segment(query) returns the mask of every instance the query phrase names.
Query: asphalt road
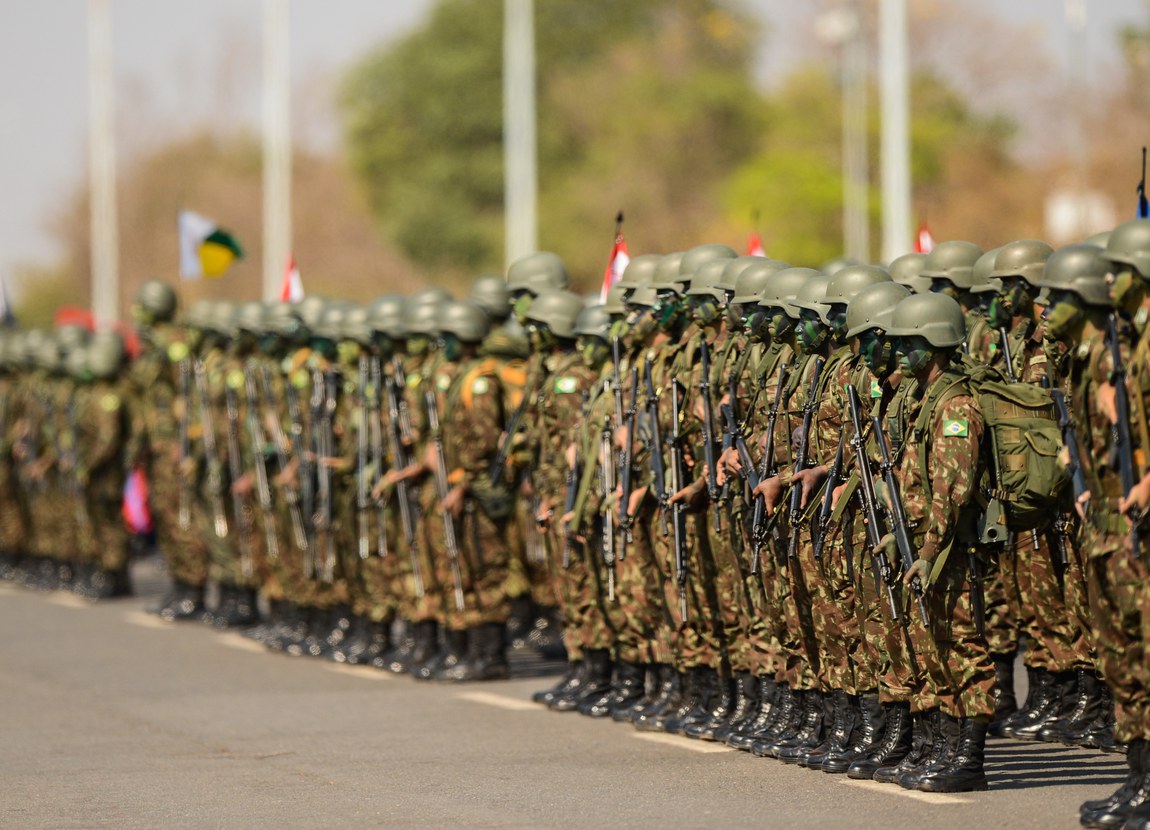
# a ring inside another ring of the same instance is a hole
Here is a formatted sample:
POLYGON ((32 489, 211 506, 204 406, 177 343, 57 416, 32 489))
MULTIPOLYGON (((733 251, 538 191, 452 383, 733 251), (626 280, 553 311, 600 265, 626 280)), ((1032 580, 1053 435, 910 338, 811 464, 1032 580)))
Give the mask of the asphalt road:
POLYGON ((378 671, 268 653, 242 637, 196 625, 164 623, 143 611, 161 587, 147 564, 136 567, 141 596, 96 606, 63 594, 38 593, 0 584, 0 828, 359 828, 363 827, 634 828, 1020 828, 1076 828, 1078 803, 1110 793, 1123 778, 1124 758, 1054 746, 994 740, 989 750, 990 793, 947 796, 926 794, 809 771, 701 742, 638 733, 629 726, 547 711, 530 702, 530 693, 548 681, 533 676, 468 687, 419 683, 378 671))

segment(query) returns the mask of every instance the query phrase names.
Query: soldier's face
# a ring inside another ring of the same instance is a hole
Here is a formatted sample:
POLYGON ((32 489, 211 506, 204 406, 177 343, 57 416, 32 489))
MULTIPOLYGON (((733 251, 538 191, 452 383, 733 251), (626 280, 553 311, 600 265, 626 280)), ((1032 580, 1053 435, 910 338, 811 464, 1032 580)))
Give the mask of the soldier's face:
POLYGON ((583 335, 578 338, 578 350, 585 364, 591 368, 598 368, 606 362, 609 350, 608 344, 602 338, 583 335))
POLYGON ((806 352, 812 352, 820 348, 826 340, 830 332, 829 327, 823 322, 814 310, 801 309, 798 330, 799 345, 806 352))
POLYGON ((776 339, 784 337, 790 333, 795 327, 795 320, 787 314, 785 310, 779 307, 765 307, 764 310, 766 317, 767 333, 771 339, 776 339))
POLYGON ((923 371, 934 357, 934 350, 924 338, 918 336, 898 337, 897 348, 900 369, 907 374, 916 375, 923 371))
POLYGON ((846 304, 840 303, 832 303, 828 314, 831 330, 836 340, 841 342, 845 339, 848 328, 846 321, 846 312, 847 308, 846 304))
POLYGON ((1075 324, 1082 318, 1083 310, 1077 296, 1069 292, 1061 291, 1050 291, 1049 296, 1049 304, 1045 313, 1049 333, 1057 340, 1070 340, 1075 324))
POLYGON ((417 334, 408 338, 407 343, 407 353, 415 356, 419 356, 427 353, 430 349, 431 341, 428 336, 421 334, 417 334))
POLYGON ((521 325, 526 325, 526 316, 534 299, 530 293, 525 291, 517 291, 512 298, 512 313, 521 325))
POLYGON ((1010 324, 1014 316, 1024 313, 1028 305, 1033 304, 1033 297, 1028 283, 1020 277, 1006 277, 1002 279, 1003 287, 1001 291, 992 297, 989 308, 988 320, 993 327, 1000 328, 1010 324))
POLYGON ((720 309, 718 301, 713 297, 706 295, 696 295, 690 299, 690 308, 692 319, 700 326, 710 326, 720 318, 720 309))
POLYGON ((443 352, 445 359, 449 361, 457 361, 462 357, 463 351, 463 345, 456 335, 444 333, 441 341, 443 352))
POLYGON ((1147 295, 1147 283, 1138 277, 1132 269, 1124 268, 1116 273, 1108 274, 1107 279, 1110 285, 1111 304, 1118 310, 1132 315, 1139 309, 1147 295))

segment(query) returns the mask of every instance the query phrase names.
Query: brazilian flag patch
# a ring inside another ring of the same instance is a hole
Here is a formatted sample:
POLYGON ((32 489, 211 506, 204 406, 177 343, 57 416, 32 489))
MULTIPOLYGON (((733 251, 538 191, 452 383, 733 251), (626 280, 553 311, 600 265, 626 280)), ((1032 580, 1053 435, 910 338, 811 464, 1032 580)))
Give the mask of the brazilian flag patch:
POLYGON ((872 398, 882 398, 882 392, 881 387, 877 379, 871 379, 870 394, 872 398))
POLYGON ((489 380, 485 377, 478 377, 472 383, 472 395, 484 395, 489 391, 490 387, 489 380))
POLYGON ((577 391, 578 384, 576 377, 564 376, 556 379, 554 385, 554 390, 556 394, 571 394, 577 391))
POLYGON ((167 353, 169 361, 176 363, 180 362, 187 358, 189 354, 189 350, 187 344, 181 341, 177 341, 169 345, 167 353))
POLYGON ((945 420, 943 426, 943 435, 950 437, 968 437, 968 422, 965 420, 945 420))
POLYGON ((436 386, 439 391, 446 392, 450 387, 452 382, 450 376, 444 375, 438 375, 436 379, 436 386))

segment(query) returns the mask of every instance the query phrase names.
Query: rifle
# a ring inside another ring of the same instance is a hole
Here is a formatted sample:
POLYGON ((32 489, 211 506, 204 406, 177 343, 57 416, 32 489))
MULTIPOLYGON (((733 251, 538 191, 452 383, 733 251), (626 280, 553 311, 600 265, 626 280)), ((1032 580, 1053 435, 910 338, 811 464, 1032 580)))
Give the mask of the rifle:
POLYGON ((321 581, 329 583, 333 581, 336 557, 332 528, 333 518, 333 491, 332 471, 326 462, 334 456, 334 413, 337 403, 336 371, 316 368, 312 372, 312 442, 315 449, 316 463, 317 496, 318 502, 312 523, 317 532, 323 530, 323 557, 321 581))
MULTIPOLYGON (((446 499, 449 492, 446 462, 436 395, 434 389, 427 389, 425 393, 425 402, 434 450, 435 464, 434 475, 437 494, 440 502, 446 499)), ((454 518, 449 510, 442 509, 446 545, 448 550, 454 590, 456 611, 464 611, 464 596, 460 560, 460 553, 457 540, 454 518)))
POLYGON ((612 372, 611 385, 614 397, 615 413, 615 428, 622 428, 624 420, 624 404, 622 396, 621 363, 621 340, 616 336, 611 339, 612 359, 612 372))
POLYGON ((702 436, 705 462, 707 469, 707 490, 715 512, 715 531, 720 532, 722 528, 722 511, 720 494, 717 484, 717 460, 715 442, 715 423, 710 391, 711 387, 710 374, 711 367, 709 349, 706 339, 700 338, 701 373, 698 387, 703 403, 704 416, 702 427, 702 436))
POLYGON ((209 399, 205 368, 201 360, 196 360, 193 368, 200 413, 204 449, 207 465, 207 484, 212 503, 214 530, 218 538, 227 538, 228 529, 223 502, 223 488, 221 463, 219 457, 214 426, 209 409, 209 399))
POLYGON ((879 515, 879 508, 870 461, 867 455, 864 441, 860 399, 854 385, 846 385, 850 417, 855 435, 850 441, 860 482, 858 490, 863 510, 863 521, 870 550, 877 591, 885 588, 893 621, 900 622, 902 618, 895 591, 898 580, 888 559, 879 549, 883 535, 879 515))
POLYGON ((234 513, 239 531, 239 540, 241 571, 245 578, 249 579, 254 575, 253 562, 252 539, 253 533, 252 518, 247 511, 243 498, 233 487, 243 476, 242 460, 240 454, 239 432, 238 391, 229 383, 225 383, 225 392, 227 427, 227 443, 230 484, 229 489, 231 493, 234 513))
MULTIPOLYGON (((613 458, 612 425, 610 417, 606 415, 600 435, 600 454, 599 477, 602 498, 605 503, 616 488, 613 458)), ((615 543, 614 512, 608 508, 601 512, 603 557, 608 579, 608 600, 615 600, 615 568, 616 556, 615 543)))
POLYGON ((84 492, 77 474, 77 467, 79 462, 78 445, 79 424, 75 409, 75 391, 68 399, 66 415, 71 440, 62 446, 63 442, 57 441, 58 467, 69 470, 68 488, 74 502, 78 527, 82 534, 90 536, 92 529, 91 517, 84 492))
POLYGON ((370 554, 368 499, 366 475, 368 470, 369 452, 367 404, 368 355, 361 353, 358 358, 358 378, 357 437, 356 511, 357 521, 357 547, 360 560, 366 560, 370 554))
MULTIPOLYGON (((905 571, 909 569, 917 557, 916 551, 910 538, 898 480, 896 476, 888 442, 882 426, 881 417, 872 415, 872 429, 880 455, 880 468, 887 491, 889 502, 886 508, 890 530, 894 537, 905 571)), ((917 576, 911 580, 911 588, 915 595, 924 626, 929 624, 924 598, 924 586, 917 576)), ((972 580, 972 594, 976 585, 972 580)))
MULTIPOLYGON (((1113 364, 1110 380, 1115 389, 1116 397, 1117 422, 1113 429, 1113 453, 1116 458, 1124 497, 1128 496, 1138 481, 1131 430, 1130 411, 1126 382, 1127 370, 1123 362, 1119 343, 1116 314, 1111 314, 1108 318, 1107 340, 1113 364)), ((1135 555, 1139 555, 1141 550, 1140 512, 1135 506, 1126 511, 1131 523, 1130 538, 1135 555)))
MULTIPOLYGON (((304 555, 304 574, 309 580, 316 576, 315 557, 315 489, 314 460, 304 443, 304 427, 298 391, 294 384, 289 380, 285 387, 289 415, 292 452, 298 463, 299 492, 298 497, 299 510, 307 520, 303 539, 304 543, 300 548, 304 555)), ((300 540, 297 536, 297 547, 300 540)))
POLYGON ((1007 379, 1012 383, 1017 382, 1018 378, 1017 374, 1014 368, 1007 327, 1002 327, 999 329, 1000 343, 1005 363, 1007 379))
MULTIPOLYGON (((366 395, 373 467, 377 476, 382 475, 385 459, 383 446, 381 416, 382 366, 379 357, 373 355, 370 360, 370 372, 369 385, 366 395)), ((377 527, 376 550, 378 556, 385 557, 389 554, 386 528, 384 499, 374 499, 377 513, 377 527)))
MULTIPOLYGON (((575 506, 581 474, 578 462, 574 466, 568 468, 565 475, 565 483, 566 487, 564 516, 571 512, 575 506)), ((562 556, 562 565, 564 571, 570 568, 572 538, 569 529, 569 522, 563 522, 562 533, 564 540, 562 556)))
POLYGON ((658 415, 658 399, 654 389, 653 378, 653 361, 648 356, 645 366, 644 380, 649 434, 648 452, 649 452, 653 478, 653 487, 658 500, 664 536, 669 535, 670 531, 668 520, 668 497, 666 485, 666 473, 663 456, 663 444, 658 415))
MULTIPOLYGON (((402 377, 402 368, 398 366, 398 359, 393 365, 392 375, 387 378, 385 385, 388 410, 388 443, 393 467, 400 469, 406 468, 411 462, 403 433, 403 420, 400 407, 400 396, 398 388, 398 377, 402 377)), ((416 510, 407 481, 399 481, 396 485, 396 493, 399 505, 401 524, 409 552, 417 597, 422 598, 425 592, 419 555, 419 543, 416 524, 416 510)))
POLYGON ((183 402, 178 427, 180 479, 179 490, 179 502, 177 520, 178 527, 182 530, 189 530, 191 522, 191 492, 184 470, 187 461, 190 457, 189 410, 191 403, 191 370, 189 359, 186 357, 179 361, 179 393, 183 402))
POLYGON ((247 399, 247 426, 252 447, 256 473, 256 492, 262 514, 268 555, 269 559, 275 562, 279 557, 278 536, 265 457, 266 439, 256 411, 257 398, 254 374, 250 363, 244 369, 245 392, 247 399))
MULTIPOLYGON (((818 386, 825 363, 825 358, 816 356, 810 383, 808 398, 803 407, 803 417, 800 430, 799 441, 792 473, 797 474, 808 467, 809 445, 810 433, 815 410, 818 404, 817 396, 818 386)), ((790 503, 790 517, 791 529, 788 545, 788 559, 794 559, 797 553, 798 533, 798 525, 801 518, 802 506, 802 487, 792 483, 790 503)))
MULTIPOLYGON (((686 587, 688 562, 686 517, 681 503, 675 503, 672 507, 672 520, 676 578, 680 599, 681 620, 685 621, 687 617, 687 604, 686 587)), ((672 400, 672 432, 670 439, 671 468, 670 472, 672 492, 678 492, 682 487, 685 476, 681 444, 680 411, 680 397, 678 381, 672 380, 671 386, 672 400)))
POLYGON ((627 545, 633 542, 633 524, 629 509, 629 505, 632 489, 632 477, 633 445, 637 413, 638 379, 638 366, 631 366, 630 399, 625 421, 625 446, 622 452, 621 471, 621 497, 618 507, 620 528, 622 532, 618 555, 619 562, 625 559, 627 545))
POLYGON ((507 424, 503 439, 500 443, 490 469, 490 483, 492 487, 497 486, 503 477, 511 449, 512 443, 530 401, 533 396, 533 390, 525 389, 523 396, 507 424))
MULTIPOLYGON (((845 430, 840 435, 837 450, 826 481, 823 500, 817 519, 817 526, 816 531, 813 535, 813 555, 816 560, 820 560, 833 510, 833 491, 839 485, 842 474, 845 434, 845 430)), ((847 561, 849 566, 850 562, 849 555, 847 561)))
MULTIPOLYGON (((296 548, 305 553, 308 549, 308 542, 300 506, 299 486, 293 484, 282 487, 287 504, 296 548)), ((271 438, 276 450, 278 466, 280 470, 286 469, 289 464, 287 452, 289 442, 278 416, 273 413, 268 419, 272 432, 271 438)), ((264 364, 261 368, 261 384, 265 400, 270 401, 275 400, 272 390, 270 369, 264 364)))
MULTIPOLYGON (((1051 390, 1063 442, 1068 452, 1067 469, 1071 476, 1072 491, 1075 502, 1087 493, 1088 489, 1080 463, 1079 446, 1076 430, 1065 394, 1060 390, 1051 390)), ((1066 512, 1060 512, 1054 523, 1055 544, 1052 549, 1056 553, 1055 565, 1063 571, 1069 562, 1069 545, 1070 526, 1066 512)), ((1043 386, 1049 388, 1049 378, 1043 378, 1043 386)))
MULTIPOLYGON (((757 474, 759 483, 775 474, 774 443, 774 435, 785 388, 792 368, 790 364, 782 364, 780 371, 775 396, 768 414, 765 436, 764 451, 757 474)), ((765 499, 756 496, 752 514, 751 531, 754 553, 752 561, 752 572, 757 574, 758 568, 759 554, 767 536, 766 527, 765 499)), ((775 530, 777 542, 781 542, 781 531, 775 530)))

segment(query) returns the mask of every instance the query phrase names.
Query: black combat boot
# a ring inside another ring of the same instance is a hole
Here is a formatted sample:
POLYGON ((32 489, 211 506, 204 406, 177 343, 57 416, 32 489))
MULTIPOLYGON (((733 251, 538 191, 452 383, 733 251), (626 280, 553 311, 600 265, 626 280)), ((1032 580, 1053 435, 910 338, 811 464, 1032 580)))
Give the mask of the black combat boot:
POLYGON ((370 663, 374 668, 391 671, 398 674, 406 672, 415 646, 415 623, 409 620, 401 619, 396 626, 397 632, 393 639, 389 636, 390 647, 381 654, 371 659, 370 663))
MULTIPOLYGON (((984 753, 988 722, 979 719, 963 718, 957 721, 957 737, 947 762, 943 767, 925 772, 915 787, 920 791, 942 793, 985 791, 988 787, 984 766, 984 753)), ((943 723, 953 719, 943 714, 943 723)), ((944 733, 949 730, 950 726, 944 726, 944 733)))
POLYGON ((581 707, 580 712, 591 717, 613 717, 616 710, 624 711, 632 708, 643 698, 645 690, 646 668, 643 664, 619 661, 615 665, 610 693, 581 707))
POLYGON ((368 620, 365 625, 365 636, 363 641, 363 650, 348 653, 348 662, 352 664, 375 665, 376 660, 381 660, 383 656, 391 651, 391 643, 392 621, 374 621, 368 620))
POLYGON ((437 678, 443 672, 453 667, 463 660, 467 652, 469 644, 468 629, 445 629, 443 633, 443 640, 437 653, 416 671, 412 671, 412 676, 419 680, 429 680, 437 678))
POLYGON ((1015 689, 1014 673, 1015 659, 1015 654, 993 654, 996 682, 994 692, 995 712, 989 728, 988 734, 995 737, 1002 737, 1004 728, 1008 719, 1018 711, 1015 689))
POLYGON ((905 789, 915 789, 924 776, 944 769, 950 762, 956 752, 960 736, 960 719, 940 712, 936 715, 934 739, 931 751, 919 766, 902 774, 896 782, 905 789))
POLYGON ((702 721, 685 726, 682 735, 696 739, 713 740, 716 730, 723 727, 729 720, 735 707, 736 695, 736 679, 723 676, 716 671, 711 697, 707 702, 707 711, 702 721))
POLYGON ((767 676, 757 678, 757 688, 752 709, 742 721, 733 725, 729 733, 722 739, 729 747, 749 751, 754 742, 765 735, 773 723, 774 717, 777 713, 777 704, 783 687, 772 678, 767 676))
POLYGON ((1128 773, 1126 778, 1118 789, 1107 798, 1087 801, 1080 806, 1080 816, 1084 825, 1093 820, 1096 815, 1108 814, 1120 805, 1127 803, 1137 788, 1143 785, 1146 775, 1146 742, 1140 739, 1134 739, 1130 743, 1127 755, 1128 773))
POLYGON ((547 704, 549 709, 560 712, 576 711, 580 703, 587 699, 593 699, 602 695, 610 689, 612 670, 612 663, 609 649, 586 649, 584 653, 584 675, 582 683, 563 694, 557 696, 547 704))
POLYGON ((714 731, 711 736, 699 735, 700 738, 722 742, 752 721, 759 712, 759 679, 750 671, 736 672, 734 691, 735 693, 733 709, 723 725, 714 731))
POLYGON ((801 726, 806 708, 806 699, 809 694, 815 694, 806 690, 793 690, 788 686, 783 686, 780 690, 780 696, 772 716, 774 721, 767 729, 765 735, 753 741, 750 751, 757 757, 775 757, 781 744, 791 741, 801 726))
POLYGON ((833 754, 843 754, 847 752, 854 738, 856 728, 861 719, 858 697, 836 689, 832 726, 825 731, 824 738, 817 748, 801 755, 799 765, 812 769, 822 769, 825 762, 833 754))
POLYGON ((528 638, 532 631, 535 616, 535 605, 530 595, 528 594, 510 598, 509 603, 509 616, 506 626, 506 636, 509 647, 516 649, 523 649, 528 647, 528 638))
POLYGON ((1009 716, 1004 724, 996 730, 995 737, 1009 737, 1009 730, 1021 724, 1032 708, 1042 683, 1040 670, 1024 665, 1027 675, 1027 695, 1021 707, 1013 714, 1009 716))
POLYGON ((868 755, 853 762, 847 770, 848 777, 857 780, 869 780, 874 778, 877 770, 884 768, 895 769, 911 750, 912 740, 912 720, 908 703, 904 702, 882 704, 884 712, 885 725, 881 738, 868 755))
POLYGON ((819 768, 826 773, 839 774, 847 772, 854 762, 867 758, 875 749, 884 735, 886 709, 880 705, 877 692, 859 695, 856 702, 856 714, 851 731, 844 746, 833 748, 822 761, 819 768))
MULTIPOLYGON (((1146 770, 1150 768, 1150 744, 1144 741, 1138 741, 1139 746, 1135 750, 1135 741, 1131 741, 1128 753, 1133 752, 1140 755, 1143 774, 1140 784, 1134 788, 1129 799, 1125 802, 1128 813, 1123 826, 1124 830, 1150 830, 1150 775, 1146 775, 1146 770)), ((1104 827, 1117 825, 1103 820, 1098 823, 1104 827)))
POLYGON ((533 693, 532 700, 537 703, 547 705, 557 696, 570 693, 574 686, 584 681, 584 661, 580 659, 571 661, 567 664, 567 671, 555 685, 546 689, 533 693))
POLYGON ((435 676, 437 680, 453 682, 469 682, 507 679, 510 674, 505 652, 505 623, 485 623, 467 630, 467 648, 465 656, 453 666, 446 667, 435 676))
POLYGON ((1061 672, 1055 673, 1043 671, 1045 678, 1045 687, 1039 691, 1040 698, 1036 699, 1034 707, 1021 723, 1009 729, 1007 733, 1010 737, 1020 740, 1038 740, 1042 729, 1058 720, 1060 716, 1069 713, 1073 706, 1076 686, 1076 675, 1072 672, 1061 672))
POLYGON ((620 698, 619 703, 612 707, 610 717, 616 722, 630 722, 637 712, 645 709, 654 703, 661 691, 665 674, 670 668, 665 664, 640 664, 644 674, 642 681, 638 684, 639 696, 631 699, 620 698))
POLYGON ((668 665, 664 672, 658 693, 649 706, 636 710, 631 718, 631 724, 641 731, 656 731, 661 728, 659 719, 663 717, 666 712, 676 710, 681 702, 687 675, 677 670, 673 665, 668 665))
POLYGON ((694 724, 703 722, 709 715, 713 702, 718 694, 721 681, 718 671, 710 667, 703 666, 698 668, 697 687, 697 695, 692 706, 685 708, 681 707, 676 717, 669 720, 664 724, 664 731, 670 734, 684 735, 687 727, 694 724))
POLYGON ((812 690, 807 692, 804 698, 804 707, 798 728, 794 735, 778 743, 775 757, 786 763, 793 764, 798 762, 803 753, 817 746, 822 741, 825 731, 830 727, 834 709, 832 695, 824 692, 812 690))
POLYGON ((348 626, 342 633, 341 639, 332 646, 329 656, 333 661, 343 663, 350 663, 352 654, 358 654, 366 648, 367 630, 368 621, 360 614, 348 613, 348 626))
POLYGON ((638 717, 634 724, 639 731, 665 731, 667 723, 678 720, 689 711, 698 705, 702 692, 702 667, 692 667, 684 670, 680 677, 680 688, 677 694, 672 698, 657 712, 648 717, 638 717))
POLYGON ((1060 701, 1059 689, 1054 675, 1046 670, 1039 668, 1027 670, 1034 684, 1033 695, 1029 695, 1025 706, 1008 719, 1002 731, 1005 736, 1018 740, 1034 740, 1041 729, 1051 717, 1053 711, 1057 709, 1060 701))
POLYGON ((1115 706, 1111 690, 1104 682, 1101 687, 1102 700, 1099 705, 1100 711, 1085 733, 1079 745, 1085 748, 1101 749, 1104 744, 1112 740, 1112 732, 1115 716, 1115 706))
POLYGON ((128 567, 125 563, 122 567, 110 570, 102 568, 97 568, 92 571, 87 583, 87 588, 84 595, 93 600, 103 600, 133 596, 133 591, 128 567))
POLYGON ((1101 694, 1096 674, 1092 670, 1078 669, 1075 672, 1075 681, 1073 697, 1067 704, 1072 704, 1072 708, 1041 729, 1038 735, 1039 739, 1046 742, 1073 744, 1072 735, 1082 735, 1097 715, 1101 694))
POLYGON ((217 608, 210 614, 210 621, 213 626, 219 629, 228 629, 255 624, 260 619, 256 603, 256 593, 254 589, 230 585, 220 584, 220 602, 217 608))
MULTIPOLYGON (((412 650, 407 661, 405 671, 413 676, 418 676, 439 654, 440 629, 437 620, 423 620, 413 623, 413 641, 412 650)), ((393 666, 389 664, 388 670, 396 671, 393 666)))
POLYGON ((904 774, 915 772, 925 766, 933 750, 939 715, 939 710, 933 709, 912 715, 912 733, 910 750, 897 764, 881 767, 874 771, 873 780, 882 783, 897 783, 904 774))
POLYGON ((536 616, 531 629, 527 637, 527 643, 545 658, 557 660, 566 658, 566 651, 562 636, 562 624, 561 615, 558 608, 549 606, 536 606, 536 616))
POLYGON ((269 649, 275 651, 285 651, 289 645, 300 642, 307 634, 307 620, 306 609, 293 602, 286 600, 279 602, 275 627, 270 630, 263 644, 269 649))
POLYGON ((321 641, 328 618, 328 610, 311 605, 299 606, 299 614, 298 629, 290 634, 286 631, 282 642, 284 653, 294 657, 303 656, 310 656, 309 651, 310 643, 321 641))

